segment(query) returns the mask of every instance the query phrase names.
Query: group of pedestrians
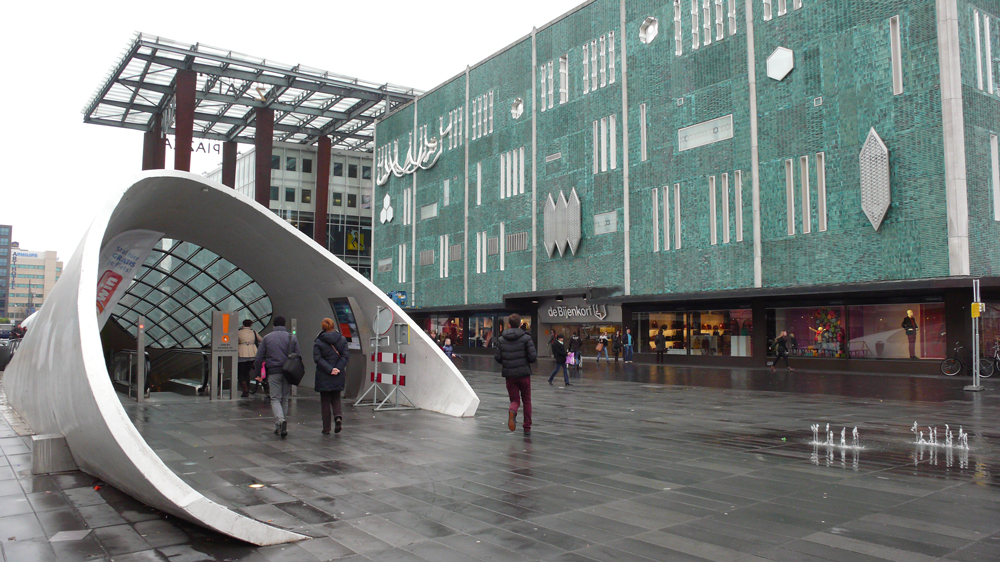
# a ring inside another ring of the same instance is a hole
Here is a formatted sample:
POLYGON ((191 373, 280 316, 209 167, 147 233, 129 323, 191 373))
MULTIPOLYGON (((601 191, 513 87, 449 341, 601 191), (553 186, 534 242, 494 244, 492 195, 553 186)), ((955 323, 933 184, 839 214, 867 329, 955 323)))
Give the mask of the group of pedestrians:
MULTIPOLYGON (((286 363, 290 358, 301 354, 297 337, 288 330, 284 316, 274 316, 273 321, 273 331, 262 337, 252 329, 252 322, 246 319, 238 333, 239 364, 238 381, 243 396, 247 398, 251 373, 259 381, 266 380, 270 398, 270 404, 275 420, 274 433, 283 438, 288 436, 287 419, 292 385, 286 375, 286 363)), ((332 319, 326 317, 321 323, 321 330, 314 340, 312 353, 316 368, 314 388, 321 398, 322 431, 324 435, 341 432, 343 415, 341 395, 345 387, 346 379, 345 369, 349 359, 347 340, 340 332, 332 319)))

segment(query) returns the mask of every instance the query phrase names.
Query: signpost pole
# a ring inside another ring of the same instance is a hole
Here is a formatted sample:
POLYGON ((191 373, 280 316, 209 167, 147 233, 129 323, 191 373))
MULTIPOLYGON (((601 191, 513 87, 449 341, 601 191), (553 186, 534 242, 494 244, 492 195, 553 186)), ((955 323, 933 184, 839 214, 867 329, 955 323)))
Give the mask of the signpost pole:
POLYGON ((980 335, 979 331, 981 311, 983 310, 980 293, 980 279, 973 279, 973 302, 971 306, 972 326, 972 361, 973 383, 964 387, 965 391, 979 392, 984 390, 980 378, 980 335))
MULTIPOLYGON (((145 357, 145 329, 146 319, 143 315, 138 318, 137 343, 137 354, 136 358, 137 364, 137 379, 136 386, 137 402, 140 404, 144 403, 145 395, 145 379, 147 375, 145 367, 146 366, 145 357)), ((131 391, 131 385, 129 387, 131 391)))
POLYGON ((228 400, 236 399, 238 354, 237 319, 236 314, 230 311, 212 311, 212 345, 210 382, 211 388, 209 394, 211 400, 224 399, 223 388, 223 377, 225 373, 224 358, 229 357, 229 371, 231 383, 228 400))

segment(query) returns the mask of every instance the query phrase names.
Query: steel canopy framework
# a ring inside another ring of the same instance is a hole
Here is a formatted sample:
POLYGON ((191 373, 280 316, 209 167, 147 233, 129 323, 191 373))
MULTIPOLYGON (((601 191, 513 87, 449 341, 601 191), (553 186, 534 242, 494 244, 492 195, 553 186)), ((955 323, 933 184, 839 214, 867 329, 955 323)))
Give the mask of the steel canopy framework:
POLYGON ((274 141, 311 145, 322 136, 330 137, 333 147, 351 150, 371 151, 373 147, 374 123, 376 118, 415 98, 421 91, 385 83, 381 85, 298 65, 291 66, 199 44, 190 45, 138 32, 118 63, 112 68, 84 110, 84 122, 145 131, 153 130, 156 118, 162 119, 164 133, 173 132, 177 70, 191 70, 197 73, 193 137, 253 144, 256 132, 256 108, 274 109, 274 141))

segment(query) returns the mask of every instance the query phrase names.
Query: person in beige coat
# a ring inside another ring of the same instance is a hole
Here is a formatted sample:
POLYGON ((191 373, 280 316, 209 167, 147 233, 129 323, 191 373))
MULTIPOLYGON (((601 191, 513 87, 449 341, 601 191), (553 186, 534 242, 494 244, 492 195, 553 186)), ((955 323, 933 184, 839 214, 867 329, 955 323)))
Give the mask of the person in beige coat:
POLYGON ((257 351, 257 344, 261 342, 261 337, 252 328, 252 320, 246 319, 238 332, 238 382, 242 392, 241 397, 249 397, 249 389, 250 373, 252 369, 257 351))

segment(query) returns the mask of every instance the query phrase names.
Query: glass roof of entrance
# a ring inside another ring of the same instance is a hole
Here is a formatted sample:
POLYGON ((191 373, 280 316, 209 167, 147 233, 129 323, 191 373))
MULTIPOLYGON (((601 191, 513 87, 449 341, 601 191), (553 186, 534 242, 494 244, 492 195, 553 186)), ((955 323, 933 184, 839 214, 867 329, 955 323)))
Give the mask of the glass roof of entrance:
POLYGON ((153 249, 131 285, 110 316, 121 327, 136 337, 138 317, 143 314, 147 319, 146 337, 150 348, 201 348, 211 342, 211 317, 214 310, 233 311, 241 319, 252 319, 254 329, 259 331, 270 322, 272 307, 269 297, 256 282, 233 264, 209 250, 187 242, 163 238, 153 249))

